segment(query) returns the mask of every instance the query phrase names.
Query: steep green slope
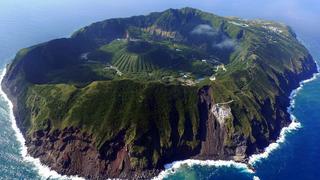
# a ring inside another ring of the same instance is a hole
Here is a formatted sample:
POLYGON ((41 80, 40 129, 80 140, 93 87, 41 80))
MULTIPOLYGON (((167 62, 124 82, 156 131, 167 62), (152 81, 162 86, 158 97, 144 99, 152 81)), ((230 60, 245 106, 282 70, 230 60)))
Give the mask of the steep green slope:
POLYGON ((2 85, 15 105, 15 114, 19 125, 27 139, 30 153, 60 172, 67 174, 77 174, 91 178, 112 177, 122 177, 149 178, 157 174, 165 163, 186 158, 209 159, 231 159, 244 162, 248 156, 260 151, 279 136, 280 130, 291 122, 287 110, 289 103, 288 96, 301 80, 308 78, 316 71, 316 65, 306 49, 298 41, 292 30, 285 25, 273 22, 258 20, 249 21, 236 18, 225 18, 190 8, 172 9, 163 12, 127 18, 111 19, 92 24, 75 32, 71 38, 54 40, 19 51, 9 68, 2 85))
MULTIPOLYGON (((29 129, 29 133, 36 132, 45 128, 50 124, 51 131, 58 129, 63 129, 71 126, 76 127, 81 127, 82 131, 93 134, 97 148, 101 148, 106 141, 110 140, 122 131, 126 130, 124 141, 133 148, 139 148, 139 153, 146 153, 154 148, 154 153, 160 153, 166 149, 171 148, 179 143, 180 146, 184 145, 193 149, 196 144, 196 134, 191 135, 198 129, 189 129, 198 126, 199 122, 197 106, 197 87, 185 87, 173 85, 165 85, 157 83, 140 83, 129 80, 122 80, 120 81, 100 81, 94 82, 83 88, 77 88, 71 85, 37 85, 29 89, 26 103, 27 109, 32 109, 30 120, 31 127, 29 129), (147 137, 152 141, 148 144, 139 144, 139 141, 147 137), (171 134, 177 134, 177 139, 173 142, 171 138, 171 134), (150 130, 154 131, 151 135, 150 130)), ((149 163, 153 163, 157 164, 158 159, 151 159, 149 163)), ((152 158, 152 155, 145 158, 152 158)))

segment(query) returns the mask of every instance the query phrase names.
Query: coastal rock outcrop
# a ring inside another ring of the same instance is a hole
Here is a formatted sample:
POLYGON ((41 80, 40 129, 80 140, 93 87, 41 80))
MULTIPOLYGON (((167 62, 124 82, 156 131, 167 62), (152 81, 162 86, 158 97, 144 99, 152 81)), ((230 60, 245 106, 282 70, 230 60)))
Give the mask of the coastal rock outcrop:
POLYGON ((163 169, 165 164, 178 160, 189 159, 219 159, 247 162, 249 156, 262 151, 268 145, 277 139, 282 128, 291 122, 287 109, 291 91, 299 86, 300 81, 310 78, 317 70, 316 64, 306 48, 297 39, 290 27, 274 22, 249 20, 222 17, 190 8, 182 8, 153 13, 149 15, 105 20, 80 29, 69 38, 58 39, 20 50, 11 64, 7 66, 7 72, 1 84, 14 106, 13 110, 18 126, 26 139, 29 154, 40 159, 45 164, 62 174, 83 176, 89 179, 121 178, 136 179, 149 179, 157 175, 163 169))

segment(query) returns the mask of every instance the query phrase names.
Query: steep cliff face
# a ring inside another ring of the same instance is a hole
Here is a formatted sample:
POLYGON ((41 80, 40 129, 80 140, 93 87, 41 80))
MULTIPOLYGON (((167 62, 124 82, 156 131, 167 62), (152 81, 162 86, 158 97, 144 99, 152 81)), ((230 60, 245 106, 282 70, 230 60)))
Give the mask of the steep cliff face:
POLYGON ((172 9, 159 13, 151 13, 150 15, 108 20, 96 23, 79 30, 70 38, 56 40, 21 50, 7 69, 7 73, 2 82, 2 86, 14 104, 14 112, 18 125, 27 140, 28 152, 62 174, 78 175, 92 179, 102 179, 106 177, 139 179, 154 177, 164 168, 164 164, 188 158, 205 159, 225 159, 246 162, 248 157, 252 154, 260 152, 270 143, 277 139, 282 128, 291 122, 287 110, 290 92, 297 87, 300 81, 311 77, 317 70, 316 65, 307 50, 299 43, 291 29, 281 24, 262 21, 248 21, 235 18, 224 18, 190 8, 184 8, 179 10, 172 9))
MULTIPOLYGON (((98 149, 95 144, 96 140, 92 134, 88 134, 84 131, 78 128, 72 127, 67 127, 61 130, 53 128, 49 121, 45 129, 36 131, 26 136, 27 140, 28 152, 33 156, 41 159, 42 163, 49 164, 51 168, 64 174, 72 175, 76 174, 91 179, 102 179, 105 177, 139 179, 150 178, 156 175, 161 171, 164 164, 173 161, 187 158, 204 159, 234 159, 233 156, 238 155, 238 161, 244 161, 246 156, 245 151, 239 151, 240 147, 226 148, 226 142, 228 138, 228 134, 232 133, 226 126, 232 119, 231 109, 229 105, 233 101, 222 103, 215 103, 212 96, 213 89, 209 86, 205 86, 198 90, 198 101, 197 106, 200 121, 199 128, 197 132, 196 145, 194 149, 184 145, 174 145, 167 149, 158 161, 154 160, 157 165, 154 167, 142 169, 133 164, 131 159, 137 157, 134 153, 133 148, 133 144, 127 144, 125 136, 128 130, 122 130, 110 140, 107 141, 98 149)), ((172 142, 176 141, 180 138, 177 130, 173 130, 170 136, 172 142)), ((151 131, 157 131, 157 127, 149 127, 151 131)), ((190 136, 191 132, 187 132, 182 136, 190 136)), ((245 139, 238 143, 246 144, 245 139)), ((177 127, 177 125, 171 124, 171 128, 177 127)), ((141 138, 149 138, 147 134, 141 138)), ((149 149, 144 153, 150 153, 149 149)))
POLYGON ((199 158, 208 159, 214 159, 223 158, 228 155, 224 154, 225 142, 227 134, 228 133, 225 127, 225 121, 232 116, 231 113, 230 107, 220 106, 219 104, 215 104, 214 100, 212 98, 211 87, 207 86, 200 89, 199 94, 199 102, 200 124, 200 128, 199 133, 200 131, 201 148, 200 152, 198 156, 199 158))
POLYGON ((149 178, 159 173, 158 169, 142 171, 137 168, 135 172, 135 168, 131 166, 128 147, 124 143, 124 132, 120 132, 116 137, 105 144, 106 145, 98 150, 95 145, 93 136, 89 135, 76 128, 70 127, 62 130, 55 130, 51 132, 48 130, 41 130, 28 137, 26 144, 28 147, 28 152, 33 156, 41 159, 42 162, 46 164, 50 164, 50 167, 55 170, 64 174, 74 175, 74 174, 91 179, 104 179, 105 177, 114 178, 130 178, 134 179, 149 178), (111 153, 105 153, 111 151, 111 153))

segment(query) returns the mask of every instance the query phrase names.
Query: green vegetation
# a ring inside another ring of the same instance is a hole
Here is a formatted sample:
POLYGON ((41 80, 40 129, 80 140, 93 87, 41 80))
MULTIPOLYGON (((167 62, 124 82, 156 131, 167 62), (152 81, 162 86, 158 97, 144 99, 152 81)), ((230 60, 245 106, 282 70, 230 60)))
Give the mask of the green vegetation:
MULTIPOLYGON (((191 139, 185 139, 186 133, 190 133, 187 126, 197 127, 199 123, 197 104, 197 87, 187 87, 176 85, 167 85, 160 83, 141 83, 130 80, 122 80, 118 81, 96 81, 83 88, 77 88, 72 85, 57 84, 55 85, 36 85, 29 88, 26 104, 27 108, 31 110, 31 126, 28 133, 43 129, 47 129, 48 121, 52 124, 51 131, 71 126, 80 127, 83 131, 94 135, 95 141, 98 148, 118 134, 122 130, 126 129, 125 143, 129 145, 134 146, 133 151, 138 154, 144 154, 151 149, 155 149, 154 155, 150 158, 157 158, 163 149, 167 149, 174 145, 170 138, 172 133, 178 132, 179 142, 175 142, 181 145, 185 144, 191 148, 195 148, 193 144, 196 142, 196 134, 191 135, 191 139), (144 139, 157 140, 147 145, 143 144, 139 144, 140 139, 144 139), (171 123, 177 123, 177 128, 172 130, 171 123), (150 130, 154 131, 153 134, 149 134, 150 130)), ((194 133, 197 130, 193 129, 194 133)))
POLYGON ((305 73, 315 70, 315 66, 308 52, 298 41, 290 28, 278 23, 263 21, 250 21, 233 18, 225 18, 189 8, 178 10, 171 9, 161 13, 155 13, 145 16, 108 20, 92 24, 76 32, 71 38, 52 41, 20 51, 9 68, 7 76, 8 86, 16 94, 22 114, 27 115, 23 123, 27 128, 27 133, 31 134, 37 130, 46 129, 51 124, 51 131, 71 126, 78 127, 83 131, 93 134, 97 148, 102 148, 104 144, 117 136, 120 132, 125 131, 124 144, 130 147, 132 165, 143 168, 158 166, 171 156, 167 153, 180 148, 191 152, 201 144, 198 136, 199 125, 198 90, 206 85, 211 85, 214 103, 226 102, 231 100, 232 118, 228 118, 225 125, 229 133, 225 142, 226 146, 235 148, 234 134, 243 137, 249 145, 261 141, 266 142, 276 137, 280 127, 287 118, 286 107, 288 103, 285 98, 305 73))

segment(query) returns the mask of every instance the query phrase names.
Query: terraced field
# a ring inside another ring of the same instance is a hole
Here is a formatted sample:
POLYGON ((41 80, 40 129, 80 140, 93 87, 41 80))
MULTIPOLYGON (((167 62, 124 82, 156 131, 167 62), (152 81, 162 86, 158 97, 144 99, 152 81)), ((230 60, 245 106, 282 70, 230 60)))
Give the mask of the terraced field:
POLYGON ((122 40, 116 40, 106 45, 102 46, 99 51, 106 54, 104 56, 102 53, 101 58, 102 58, 107 54, 110 55, 109 63, 118 68, 122 73, 128 73, 151 72, 155 70, 177 70, 187 72, 191 72, 195 70, 194 65, 199 65, 199 63, 193 63, 204 57, 199 52, 187 47, 182 47, 176 44, 172 44, 167 42, 157 42, 138 40, 134 41, 121 39, 122 40))
POLYGON ((316 65, 305 47, 299 43, 294 33, 284 25, 261 21, 252 21, 219 17, 196 9, 185 8, 178 10, 170 9, 164 12, 128 18, 112 19, 95 23, 76 32, 72 37, 50 41, 20 51, 10 66, 1 84, 15 103, 18 124, 25 134, 31 155, 38 157, 49 166, 58 168, 62 173, 77 174, 93 179, 114 178, 130 178, 131 173, 150 172, 156 172, 172 161, 186 159, 198 155, 202 158, 246 160, 241 159, 261 151, 270 143, 277 139, 281 129, 290 122, 290 114, 286 113, 290 102, 288 97, 293 89, 299 85, 299 81, 311 77, 316 70, 316 65), (220 122, 211 105, 219 103, 227 107, 229 116, 220 122), (157 32, 139 35, 140 31, 147 27, 157 27, 157 32), (62 144, 56 144, 57 132, 61 132, 62 144), (77 167, 85 162, 84 167, 77 167), (84 54, 89 55, 82 59, 84 54))
POLYGON ((125 72, 129 72, 134 73, 141 72, 145 71, 146 72, 152 71, 156 69, 156 66, 149 61, 144 55, 140 55, 132 53, 128 53, 123 49, 121 49, 113 59, 113 65, 117 67, 120 71, 125 72))

